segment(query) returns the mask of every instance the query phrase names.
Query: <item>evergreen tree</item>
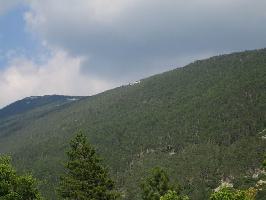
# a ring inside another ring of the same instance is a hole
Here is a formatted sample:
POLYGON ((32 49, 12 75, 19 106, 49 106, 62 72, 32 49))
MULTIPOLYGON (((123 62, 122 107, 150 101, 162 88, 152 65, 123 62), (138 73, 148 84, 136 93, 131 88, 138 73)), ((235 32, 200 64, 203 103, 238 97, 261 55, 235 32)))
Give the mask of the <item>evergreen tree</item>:
POLYGON ((265 171, 266 168, 266 155, 264 156, 265 158, 263 162, 262 166, 265 171))
POLYGON ((169 190, 164 196, 160 197, 160 200, 189 200, 188 196, 182 196, 178 195, 176 191, 169 190))
MULTIPOLYGON (((173 190, 174 188, 170 183, 169 178, 165 171, 163 169, 156 167, 158 168, 154 168, 151 172, 151 176, 144 180, 141 185, 142 193, 142 199, 145 200, 160 200, 160 197, 164 195, 169 191, 167 190, 173 190)), ((179 192, 179 189, 176 190, 179 192)))
POLYGON ((30 175, 23 175, 21 176, 17 175, 17 174, 15 170, 12 166, 10 157, 4 156, 0 156, 0 199, 3 200, 41 200, 42 198, 37 188, 37 181, 30 175))
POLYGON ((58 190, 60 195, 64 199, 87 200, 89 199, 98 200, 112 200, 117 198, 118 194, 114 189, 114 183, 108 175, 106 168, 103 167, 99 158, 96 153, 94 148, 88 143, 86 137, 80 132, 70 143, 70 149, 67 153, 68 158, 68 162, 66 164, 66 170, 64 176, 61 177, 60 186, 58 190))
POLYGON ((257 188, 258 192, 257 196, 256 197, 257 200, 265 200, 266 194, 266 174, 264 173, 266 169, 266 154, 264 160, 262 163, 262 172, 259 176, 259 180, 258 178, 257 183, 255 187, 257 188))

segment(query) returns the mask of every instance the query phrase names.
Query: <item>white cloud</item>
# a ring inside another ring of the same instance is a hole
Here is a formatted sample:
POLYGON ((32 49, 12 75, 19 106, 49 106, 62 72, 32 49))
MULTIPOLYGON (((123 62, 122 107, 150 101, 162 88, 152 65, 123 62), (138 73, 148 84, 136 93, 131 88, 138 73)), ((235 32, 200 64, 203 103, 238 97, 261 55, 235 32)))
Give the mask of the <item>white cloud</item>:
POLYGON ((110 88, 113 87, 114 83, 110 83, 103 80, 100 80, 90 76, 84 75, 80 72, 80 64, 83 58, 70 58, 65 52, 59 51, 53 51, 53 52, 49 60, 44 63, 39 65, 24 57, 13 58, 5 69, 0 70, 0 90, 1 94, 0 103, 0 107, 8 104, 16 100, 29 96, 37 95, 54 94, 79 95, 91 95, 110 88))

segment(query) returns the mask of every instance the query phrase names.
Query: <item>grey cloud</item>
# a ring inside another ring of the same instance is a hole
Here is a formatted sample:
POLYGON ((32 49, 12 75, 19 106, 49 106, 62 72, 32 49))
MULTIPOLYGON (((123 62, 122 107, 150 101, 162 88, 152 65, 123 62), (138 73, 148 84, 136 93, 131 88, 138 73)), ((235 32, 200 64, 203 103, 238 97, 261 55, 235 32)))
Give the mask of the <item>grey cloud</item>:
POLYGON ((11 9, 15 7, 19 4, 24 2, 24 0, 0 0, 0 16, 6 13, 11 9))
POLYGON ((72 56, 82 56, 86 58, 83 64, 83 71, 96 76, 101 76, 111 79, 135 79, 168 69, 173 66, 180 66, 187 62, 187 58, 194 59, 199 58, 203 55, 208 55, 255 48, 261 48, 266 46, 266 11, 266 2, 259 0, 198 0, 194 1, 184 0, 148 0, 144 1, 136 0, 115 0, 112 5, 114 9, 108 10, 102 0, 79 0, 74 3, 70 0, 60 0, 56 1, 48 0, 31 3, 31 9, 26 18, 29 27, 36 32, 51 45, 67 50, 72 56))

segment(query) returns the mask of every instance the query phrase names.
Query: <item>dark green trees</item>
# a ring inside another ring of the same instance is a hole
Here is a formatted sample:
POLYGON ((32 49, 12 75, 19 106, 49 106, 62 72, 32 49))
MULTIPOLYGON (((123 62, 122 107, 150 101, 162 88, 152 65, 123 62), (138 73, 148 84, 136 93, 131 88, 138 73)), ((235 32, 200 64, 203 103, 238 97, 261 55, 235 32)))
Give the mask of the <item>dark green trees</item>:
POLYGON ((37 181, 30 175, 25 175, 19 176, 13 168, 11 164, 11 160, 9 157, 5 156, 0 156, 0 199, 3 200, 41 200, 42 198, 37 188, 37 181))
POLYGON ((266 156, 265 154, 265 158, 262 165, 263 168, 266 169, 266 156))
POLYGON ((87 141, 86 137, 80 132, 70 143, 70 149, 67 153, 68 158, 68 162, 66 164, 66 170, 65 174, 61 178, 60 186, 58 190, 60 195, 64 199, 87 200, 89 199, 98 200, 112 200, 117 198, 117 193, 114 189, 114 183, 109 177, 107 171, 101 164, 100 160, 96 154, 95 150, 87 141))
MULTIPOLYGON (((162 169, 157 167, 152 170, 151 173, 150 177, 149 177, 141 184, 142 194, 142 199, 145 200, 160 200, 160 197, 166 194, 169 190, 173 190, 174 188, 170 183, 169 178, 165 171, 162 169)), ((179 188, 178 191, 176 192, 179 192, 179 188)))

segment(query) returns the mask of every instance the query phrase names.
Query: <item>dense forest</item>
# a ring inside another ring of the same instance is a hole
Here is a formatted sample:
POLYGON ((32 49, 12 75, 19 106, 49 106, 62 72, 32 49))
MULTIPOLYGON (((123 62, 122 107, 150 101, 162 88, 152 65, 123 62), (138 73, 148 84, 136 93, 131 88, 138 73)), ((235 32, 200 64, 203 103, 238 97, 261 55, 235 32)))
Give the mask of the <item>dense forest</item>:
MULTIPOLYGON (((87 141, 87 137, 80 131, 70 143, 70 147, 67 153, 68 160, 65 164, 65 169, 63 175, 60 176, 59 186, 57 188, 58 199, 65 199, 86 200, 90 199, 101 200, 120 200, 123 194, 116 189, 114 181, 110 177, 107 168, 101 164, 101 160, 97 154, 93 146, 87 141)), ((3 200, 44 200, 38 188, 38 181, 31 175, 19 175, 11 164, 11 158, 7 156, 0 156, 0 198, 3 200)), ((162 169, 158 167, 152 169, 150 176, 143 180, 140 185, 141 191, 141 199, 146 200, 189 200, 190 198, 186 195, 182 195, 182 187, 177 183, 171 183, 168 174, 162 169)), ((261 178, 254 186, 244 190, 235 189, 231 183, 224 182, 218 187, 214 191, 209 198, 211 200, 255 200, 259 192, 259 195, 264 194, 266 187, 265 172, 261 178)), ((260 169, 264 172, 266 165, 266 160, 264 160, 260 169)))
MULTIPOLYGON (((184 67, 147 78, 133 84, 125 85, 94 96, 77 99, 68 103, 60 103, 53 101, 28 108, 18 113, 9 113, 0 119, 0 153, 11 155, 12 163, 19 173, 23 174, 29 172, 40 181, 40 190, 45 199, 57 199, 57 188, 60 181, 60 175, 65 172, 63 163, 68 159, 65 153, 69 147, 69 142, 78 130, 83 130, 89 141, 103 160, 103 165, 107 167, 115 186, 122 199, 131 200, 143 199, 140 185, 147 177, 151 170, 157 167, 163 170, 174 183, 178 183, 180 190, 167 188, 167 192, 162 195, 163 200, 178 198, 188 198, 194 200, 209 199, 218 200, 219 194, 213 194, 214 190, 222 184, 232 184, 234 189, 220 191, 232 196, 236 194, 242 195, 260 181, 265 172, 261 167, 266 150, 266 49, 217 56, 192 63, 184 67)), ((257 191, 256 199, 265 200, 265 190, 257 191)), ((21 100, 22 104, 28 100, 21 100)))

